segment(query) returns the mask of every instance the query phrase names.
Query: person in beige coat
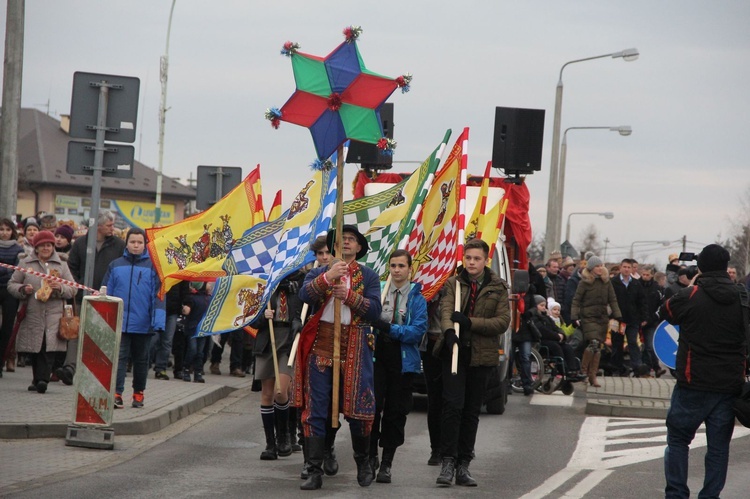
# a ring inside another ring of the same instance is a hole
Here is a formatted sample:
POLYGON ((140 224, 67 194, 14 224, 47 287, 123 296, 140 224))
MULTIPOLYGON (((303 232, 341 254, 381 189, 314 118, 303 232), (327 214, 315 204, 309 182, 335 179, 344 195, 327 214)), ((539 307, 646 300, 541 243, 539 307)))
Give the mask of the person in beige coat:
MULTIPOLYGON (((33 376, 33 380, 28 390, 45 394, 49 381, 55 352, 66 352, 67 342, 58 338, 59 323, 63 313, 65 300, 75 297, 76 288, 20 271, 15 271, 8 284, 9 293, 27 304, 26 315, 21 322, 16 342, 16 350, 20 353, 31 353, 33 376)), ((61 260, 55 249, 55 237, 51 231, 40 231, 33 239, 34 253, 22 260, 18 266, 47 274, 56 275, 65 280, 74 281, 66 263, 61 260)))
POLYGON ((587 345, 582 360, 582 371, 587 373, 590 385, 600 387, 596 377, 599 366, 601 354, 600 347, 605 343, 610 316, 620 320, 622 316, 608 273, 601 259, 594 255, 587 260, 587 268, 583 270, 581 280, 576 290, 571 309, 571 319, 574 325, 581 328, 587 345))

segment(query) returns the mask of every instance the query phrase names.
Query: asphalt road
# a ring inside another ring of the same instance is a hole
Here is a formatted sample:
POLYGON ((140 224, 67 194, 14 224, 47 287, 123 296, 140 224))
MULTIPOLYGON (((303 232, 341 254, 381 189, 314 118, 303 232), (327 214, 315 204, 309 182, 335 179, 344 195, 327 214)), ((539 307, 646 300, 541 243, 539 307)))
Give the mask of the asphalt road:
MULTIPOLYGON (((482 415, 476 447, 476 459, 470 466, 479 488, 452 487, 448 489, 436 488, 435 481, 440 468, 426 466, 429 450, 423 399, 419 400, 407 423, 407 443, 397 451, 393 472, 393 484, 374 483, 368 488, 358 487, 346 422, 340 431, 337 446, 341 469, 337 477, 325 477, 322 491, 304 493, 298 489, 302 455, 297 454, 271 462, 258 460, 263 444, 258 393, 249 393, 234 402, 194 416, 152 437, 124 444, 132 447, 122 454, 129 460, 75 478, 30 489, 10 497, 139 497, 298 497, 306 494, 317 497, 469 497, 560 497, 613 498, 658 497, 663 495, 662 455, 664 446, 664 421, 585 417, 582 392, 570 397, 558 395, 511 396, 504 416, 482 415)), ((722 497, 747 497, 750 489, 750 440, 746 436, 750 431, 742 429, 737 435, 732 450, 729 483, 722 497)), ((697 493, 704 449, 699 447, 693 453, 690 487, 697 493)))

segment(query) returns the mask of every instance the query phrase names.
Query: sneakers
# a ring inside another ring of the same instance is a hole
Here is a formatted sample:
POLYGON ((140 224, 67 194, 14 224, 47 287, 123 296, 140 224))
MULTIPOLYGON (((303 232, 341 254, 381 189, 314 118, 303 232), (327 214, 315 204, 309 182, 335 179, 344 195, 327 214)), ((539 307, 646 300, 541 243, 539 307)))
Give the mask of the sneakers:
POLYGON ((191 377, 190 372, 188 369, 184 369, 182 377, 183 381, 188 382, 190 382, 191 381, 191 377))
POLYGON ((116 394, 114 398, 114 408, 116 409, 120 409, 124 408, 124 402, 121 394, 116 394))
POLYGON ((132 407, 136 408, 140 408, 144 407, 144 394, 141 390, 140 392, 134 392, 133 397, 132 403, 132 407))
POLYGON ((196 372, 194 376, 194 380, 192 380, 196 383, 205 383, 205 381, 201 373, 200 372, 196 372))
POLYGON ((219 365, 221 364, 217 363, 211 363, 210 368, 210 373, 216 375, 221 375, 221 371, 219 365))
POLYGON ((447 487, 451 486, 454 478, 455 470, 455 462, 453 458, 449 457, 444 457, 442 461, 442 466, 440 474, 436 480, 436 484, 442 487, 447 487))
POLYGON ((471 475, 468 468, 468 463, 459 463, 456 472, 455 481, 456 485, 466 486, 471 487, 477 487, 477 482, 471 475))
POLYGON ((166 372, 167 371, 156 371, 155 375, 155 379, 162 380, 168 380, 170 379, 166 372))

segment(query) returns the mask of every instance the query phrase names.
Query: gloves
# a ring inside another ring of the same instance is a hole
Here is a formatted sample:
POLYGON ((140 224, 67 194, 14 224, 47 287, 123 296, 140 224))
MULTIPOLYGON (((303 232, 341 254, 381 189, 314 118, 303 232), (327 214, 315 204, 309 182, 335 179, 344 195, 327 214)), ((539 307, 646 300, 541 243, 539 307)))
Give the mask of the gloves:
POLYGON ((570 322, 574 327, 575 328, 580 328, 580 320, 574 320, 570 322))
POLYGON ((377 319, 371 324, 377 329, 382 333, 387 334, 390 334, 391 324, 387 322, 380 319, 377 319))
POLYGON ((301 332, 302 328, 302 324, 300 320, 295 318, 292 322, 291 331, 293 337, 297 335, 296 334, 301 332))
POLYGON ((457 311, 454 311, 451 316, 452 321, 459 324, 461 331, 466 331, 470 330, 472 325, 471 320, 462 313, 457 311))
POLYGON ((454 329, 447 329, 444 334, 444 344, 448 349, 452 349, 454 345, 458 343, 458 338, 456 334, 454 329))

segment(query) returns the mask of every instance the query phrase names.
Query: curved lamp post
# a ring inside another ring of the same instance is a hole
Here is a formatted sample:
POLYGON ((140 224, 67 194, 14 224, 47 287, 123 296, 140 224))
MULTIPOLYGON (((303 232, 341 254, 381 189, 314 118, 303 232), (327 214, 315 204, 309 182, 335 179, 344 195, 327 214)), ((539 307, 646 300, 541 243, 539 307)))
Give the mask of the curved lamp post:
POLYGON ((164 142, 166 106, 167 91, 168 61, 169 43, 173 13, 175 6, 176 0, 173 0, 170 11, 167 34, 165 53, 160 60, 160 69, 161 95, 159 113, 159 139, 158 164, 156 190, 155 209, 155 224, 159 224, 161 217, 161 204, 163 177, 162 173, 163 169, 163 164, 164 142))
POLYGON ((613 212, 573 212, 569 214, 567 219, 566 234, 566 239, 569 243, 570 239, 570 218, 574 215, 595 215, 602 216, 609 220, 615 217, 613 212))
POLYGON ((563 210, 565 172, 566 166, 567 144, 567 133, 571 130, 592 130, 601 129, 619 133, 622 136, 628 136, 632 134, 632 128, 628 126, 606 127, 608 126, 592 126, 588 127, 585 126, 581 127, 568 127, 563 134, 560 156, 560 162, 558 174, 558 179, 556 201, 557 204, 555 212, 559 214, 559 218, 561 223, 563 210))
POLYGON ((635 61, 639 56, 638 49, 632 48, 622 51, 574 60, 565 63, 561 68, 556 89, 555 108, 554 115, 549 187, 547 216, 545 240, 545 250, 549 252, 553 251, 559 243, 562 218, 562 213, 556 212, 558 205, 556 200, 559 181, 558 174, 562 102, 563 90, 562 73, 567 65, 586 61, 609 57, 614 58, 621 58, 626 61, 635 61))

